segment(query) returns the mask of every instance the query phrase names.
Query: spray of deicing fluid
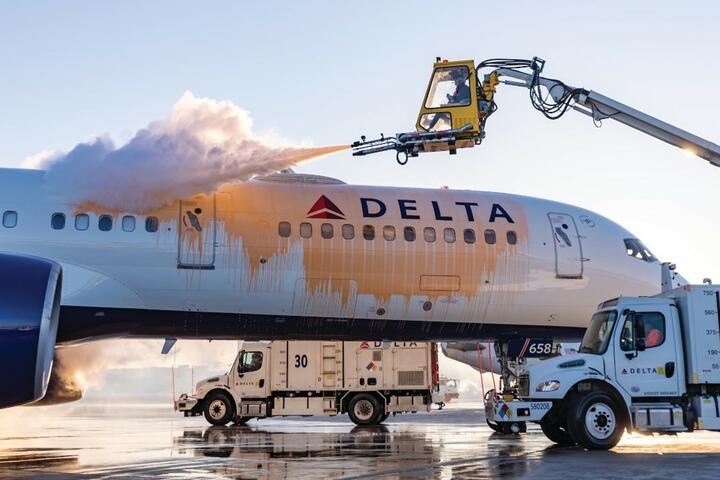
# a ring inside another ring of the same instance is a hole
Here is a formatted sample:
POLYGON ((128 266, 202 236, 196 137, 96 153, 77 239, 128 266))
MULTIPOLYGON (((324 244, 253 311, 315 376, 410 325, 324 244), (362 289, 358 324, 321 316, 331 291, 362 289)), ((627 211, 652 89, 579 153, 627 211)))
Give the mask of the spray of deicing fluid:
POLYGON ((53 156, 45 161, 42 167, 46 168, 46 183, 51 193, 59 195, 68 203, 75 204, 89 203, 112 210, 139 213, 171 203, 175 199, 214 191, 223 183, 243 181, 255 176, 274 172, 320 156, 349 148, 349 146, 301 147, 272 145, 256 136, 251 132, 252 122, 249 112, 230 102, 196 97, 187 91, 173 107, 167 119, 153 122, 139 131, 126 144, 117 146, 108 138, 97 138, 89 142, 79 144, 67 153, 53 156))
POLYGON ((87 387, 97 396, 106 384, 106 372, 111 369, 129 369, 159 367, 167 368, 176 363, 181 366, 203 366, 220 371, 227 369, 232 362, 238 350, 238 343, 230 341, 192 341, 180 340, 169 355, 160 355, 163 340, 116 339, 91 342, 56 348, 51 381, 48 390, 48 395, 61 401, 73 396, 80 397, 87 387))

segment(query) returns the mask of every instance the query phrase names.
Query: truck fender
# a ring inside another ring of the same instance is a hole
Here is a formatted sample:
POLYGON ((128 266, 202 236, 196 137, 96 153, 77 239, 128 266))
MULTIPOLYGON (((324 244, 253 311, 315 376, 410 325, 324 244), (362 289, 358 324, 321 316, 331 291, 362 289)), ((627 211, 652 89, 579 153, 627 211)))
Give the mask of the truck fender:
POLYGON ((589 380, 585 379, 577 382, 569 389, 562 402, 568 402, 573 395, 582 394, 589 391, 596 390, 602 390, 613 398, 621 410, 624 414, 627 429, 631 429, 631 414, 629 408, 630 403, 629 398, 622 394, 620 390, 616 386, 609 382, 603 380, 595 379, 589 380))
POLYGON ((204 409, 205 398, 210 395, 217 392, 221 392, 229 396, 232 400, 235 405, 235 412, 239 411, 240 407, 240 403, 241 399, 230 389, 224 386, 216 386, 207 392, 205 396, 201 399, 198 399, 198 405, 202 404, 204 409))
POLYGON ((339 400, 338 411, 342 413, 347 413, 347 406, 355 395, 364 393, 365 394, 370 394, 376 397, 379 401, 384 411, 386 410, 387 400, 383 394, 378 391, 374 390, 367 390, 363 391, 349 391, 342 395, 339 400))

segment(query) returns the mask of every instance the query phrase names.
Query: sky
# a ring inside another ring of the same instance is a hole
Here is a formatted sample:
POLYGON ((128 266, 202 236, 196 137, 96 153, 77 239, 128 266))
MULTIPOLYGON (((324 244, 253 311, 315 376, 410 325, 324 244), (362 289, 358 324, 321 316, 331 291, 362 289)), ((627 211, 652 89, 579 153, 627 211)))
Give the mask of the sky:
MULTIPOLYGON (((412 130, 435 57, 482 60, 490 57, 545 58, 545 74, 603 94, 720 144, 717 114, 720 108, 718 48, 720 44, 720 3, 708 1, 671 2, 667 1, 544 2, 370 1, 359 2, 77 1, 0 2, 0 166, 19 166, 25 158, 47 149, 65 151, 95 135, 107 135, 121 143, 152 120, 165 118, 173 105, 188 89, 198 96, 227 99, 252 112, 256 132, 293 142, 323 145, 350 143, 362 134, 373 136, 412 130)), ((450 156, 440 154, 420 156, 401 168, 391 153, 355 158, 348 153, 335 154, 296 168, 300 171, 334 176, 358 184, 459 188, 517 193, 571 203, 605 215, 638 235, 661 260, 676 262, 679 271, 694 283, 710 276, 720 280, 719 169, 627 127, 607 121, 598 130, 589 119, 572 111, 558 121, 549 121, 531 107, 526 90, 501 85, 495 98, 500 108, 488 123, 486 141, 479 147, 450 156)))

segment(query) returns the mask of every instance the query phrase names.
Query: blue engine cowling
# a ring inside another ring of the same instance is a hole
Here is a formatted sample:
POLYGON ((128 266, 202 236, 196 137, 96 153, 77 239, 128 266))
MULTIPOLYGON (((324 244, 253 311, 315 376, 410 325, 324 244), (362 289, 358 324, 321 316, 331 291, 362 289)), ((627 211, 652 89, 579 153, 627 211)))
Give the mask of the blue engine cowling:
POLYGON ((45 395, 51 370, 59 318, 62 270, 59 264, 43 258, 4 253, 0 253, 0 408, 24 404, 40 399, 45 395))

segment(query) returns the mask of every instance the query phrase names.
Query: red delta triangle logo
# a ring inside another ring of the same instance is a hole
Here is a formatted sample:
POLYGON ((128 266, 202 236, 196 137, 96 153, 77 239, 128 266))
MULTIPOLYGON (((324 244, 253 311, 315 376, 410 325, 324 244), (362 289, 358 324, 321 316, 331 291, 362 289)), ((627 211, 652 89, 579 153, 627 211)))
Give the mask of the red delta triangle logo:
POLYGON ((307 213, 307 218, 326 219, 345 219, 344 213, 328 198, 324 195, 321 195, 307 213))

